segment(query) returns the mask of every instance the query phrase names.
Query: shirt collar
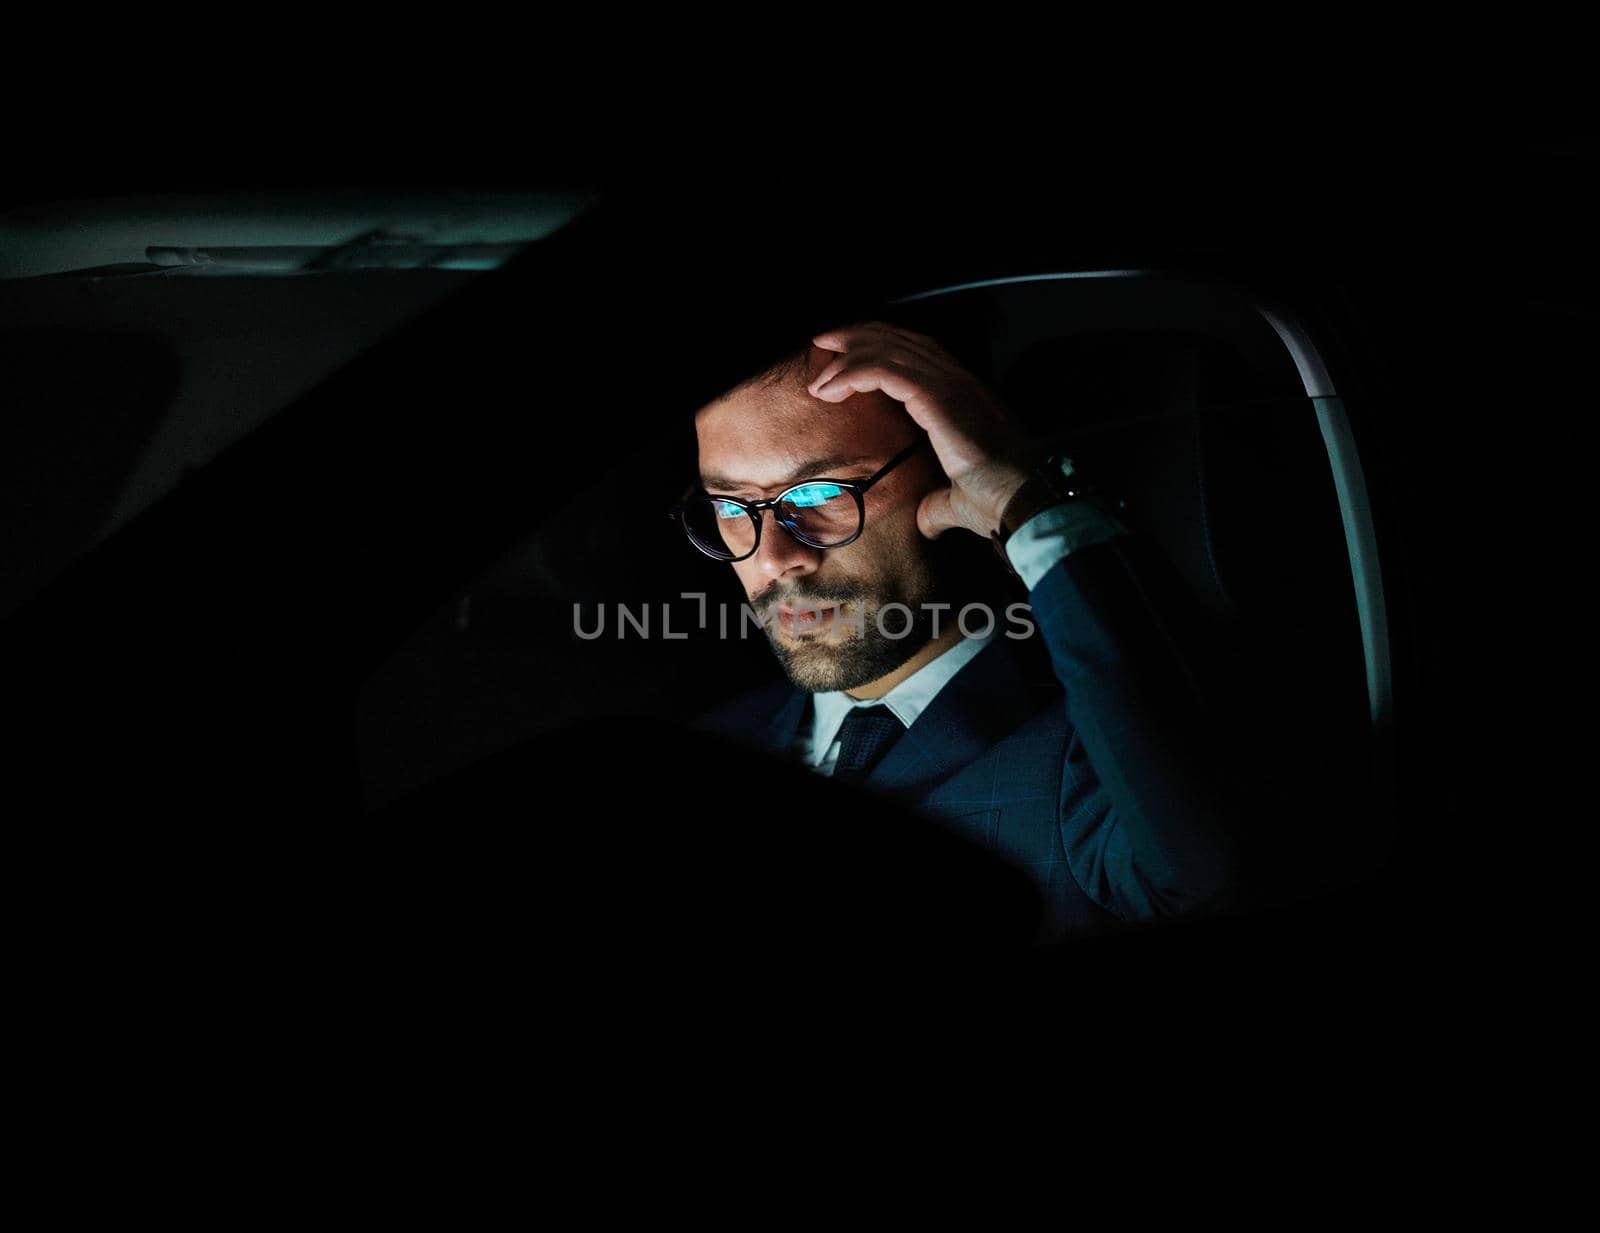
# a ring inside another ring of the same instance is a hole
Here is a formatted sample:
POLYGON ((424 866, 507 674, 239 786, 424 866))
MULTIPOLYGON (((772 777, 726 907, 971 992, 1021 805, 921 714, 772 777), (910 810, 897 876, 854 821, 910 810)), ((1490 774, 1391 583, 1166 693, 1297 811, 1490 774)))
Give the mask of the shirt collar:
POLYGON ((854 699, 842 690, 813 693, 812 748, 819 759, 836 738, 846 715, 851 709, 884 704, 908 729, 942 688, 996 636, 992 628, 985 636, 965 638, 925 664, 883 696, 875 699, 854 699))

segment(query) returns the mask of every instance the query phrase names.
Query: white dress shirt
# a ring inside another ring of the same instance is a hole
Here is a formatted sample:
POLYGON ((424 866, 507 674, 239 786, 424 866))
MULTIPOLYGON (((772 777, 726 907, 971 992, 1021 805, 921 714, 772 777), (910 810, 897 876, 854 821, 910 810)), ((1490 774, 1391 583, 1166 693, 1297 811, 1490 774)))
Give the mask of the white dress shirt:
MULTIPOLYGON (((838 733, 850 709, 884 704, 908 729, 945 684, 998 634, 999 614, 984 637, 966 637, 927 663, 878 699, 854 699, 842 690, 813 693, 811 724, 801 724, 793 750, 796 757, 822 774, 831 777, 842 745, 838 733)), ((1018 528, 1004 545, 1007 555, 1030 592, 1056 562, 1075 550, 1128 531, 1116 517, 1084 502, 1070 502, 1045 509, 1018 528)), ((953 614, 946 611, 944 619, 955 619, 953 614)))
MULTIPOLYGON (((908 729, 947 682, 998 634, 992 629, 982 638, 966 637, 925 664, 881 697, 872 699, 854 699, 843 691, 825 691, 812 694, 812 724, 802 724, 796 739, 795 755, 824 775, 832 776, 842 744, 838 734, 847 713, 854 708, 885 705, 908 729)), ((946 619, 955 619, 947 612, 946 619)))

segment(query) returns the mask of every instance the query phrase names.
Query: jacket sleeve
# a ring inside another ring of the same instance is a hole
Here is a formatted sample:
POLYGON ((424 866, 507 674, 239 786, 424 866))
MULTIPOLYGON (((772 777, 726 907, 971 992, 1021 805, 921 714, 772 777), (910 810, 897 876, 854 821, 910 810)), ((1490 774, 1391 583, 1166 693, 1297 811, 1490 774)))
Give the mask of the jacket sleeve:
POLYGON ((1243 816, 1242 779, 1229 760, 1237 755, 1200 689, 1198 628, 1181 628, 1171 608, 1183 582, 1153 543, 1091 506, 1070 504, 1043 511, 1008 540, 1007 551, 1028 587, 1034 619, 1061 684, 1070 732, 1061 775, 1058 821, 1066 857, 1076 881, 1092 899, 1124 921, 1144 921, 1208 913, 1229 906, 1237 887, 1237 831, 1243 816))

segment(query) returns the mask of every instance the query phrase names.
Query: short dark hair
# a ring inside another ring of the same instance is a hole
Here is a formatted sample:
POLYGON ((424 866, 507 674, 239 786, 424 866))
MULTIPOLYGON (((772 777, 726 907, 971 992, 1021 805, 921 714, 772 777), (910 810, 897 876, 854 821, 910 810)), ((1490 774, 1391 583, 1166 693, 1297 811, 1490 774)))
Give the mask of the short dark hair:
MULTIPOLYGON (((875 319, 933 336, 959 361, 981 378, 992 381, 993 369, 989 343, 989 332, 995 321, 995 310, 990 301, 969 295, 938 302, 885 305, 870 315, 875 319)), ((808 384, 812 344, 808 338, 801 346, 781 356, 766 368, 742 381, 735 389, 759 388, 770 389, 791 383, 801 388, 808 384)))
POLYGON ((803 389, 808 382, 811 344, 808 339, 805 344, 781 357, 766 368, 743 381, 737 388, 758 387, 766 390, 791 383, 803 389))

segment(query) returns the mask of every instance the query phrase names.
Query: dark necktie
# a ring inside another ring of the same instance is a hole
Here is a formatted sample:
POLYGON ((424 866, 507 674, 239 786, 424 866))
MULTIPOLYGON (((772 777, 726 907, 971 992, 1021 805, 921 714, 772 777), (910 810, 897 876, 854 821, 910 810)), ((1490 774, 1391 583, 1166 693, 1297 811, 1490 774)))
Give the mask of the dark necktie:
POLYGON ((839 734, 842 745, 832 775, 833 779, 848 782, 858 782, 866 777, 905 730, 905 726, 886 705, 852 708, 845 716, 839 734))

